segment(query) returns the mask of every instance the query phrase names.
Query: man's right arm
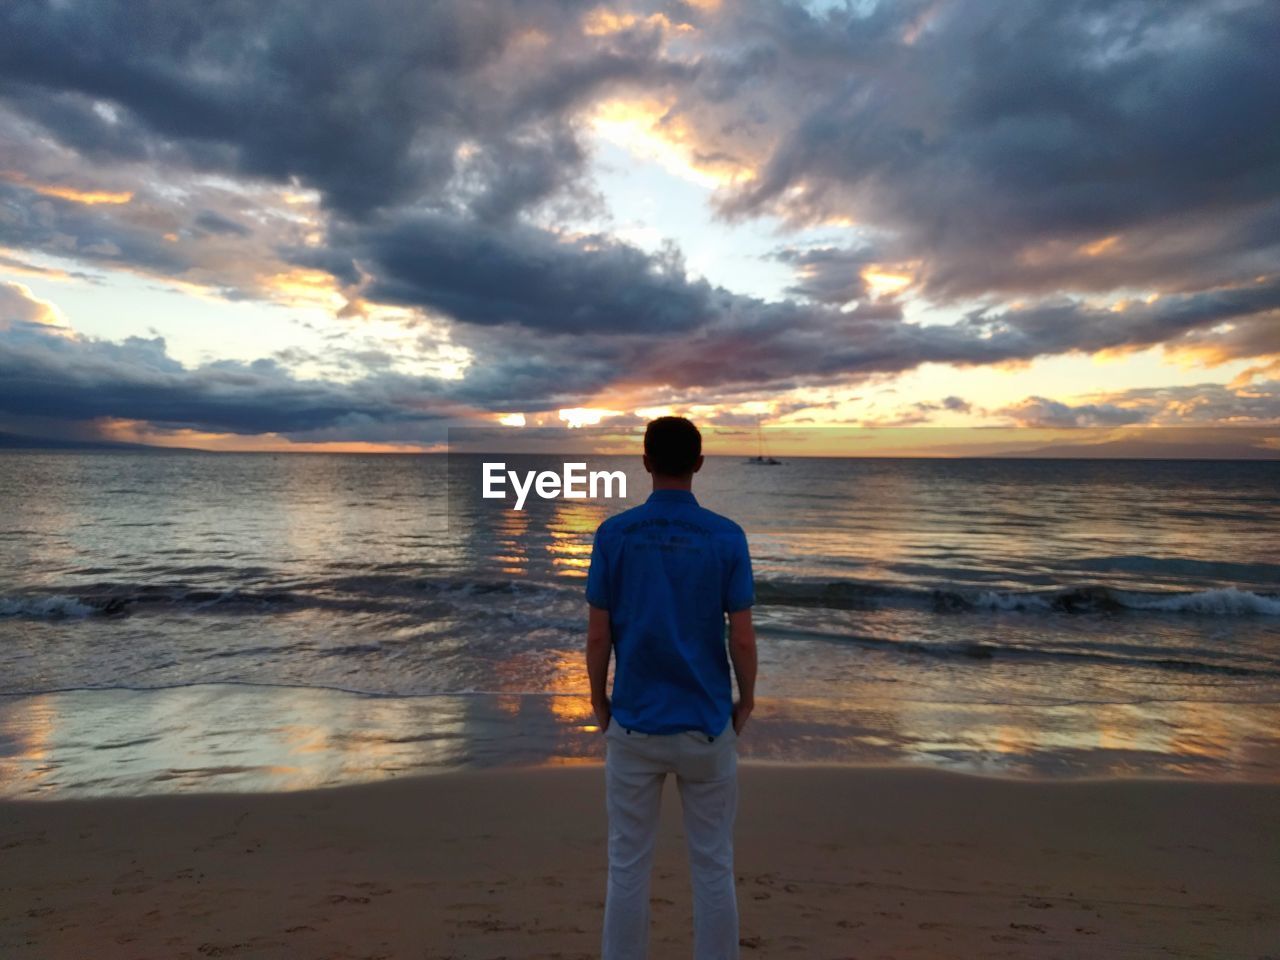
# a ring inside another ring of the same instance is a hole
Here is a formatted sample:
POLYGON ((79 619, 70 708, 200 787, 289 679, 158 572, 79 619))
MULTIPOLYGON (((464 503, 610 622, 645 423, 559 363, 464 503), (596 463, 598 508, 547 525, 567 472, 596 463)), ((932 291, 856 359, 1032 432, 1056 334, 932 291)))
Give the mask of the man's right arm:
POLYGON ((751 608, 747 608, 729 613, 729 651, 739 690, 739 700, 733 705, 732 720, 735 732, 740 734, 754 707, 754 691, 757 669, 757 648, 751 608))

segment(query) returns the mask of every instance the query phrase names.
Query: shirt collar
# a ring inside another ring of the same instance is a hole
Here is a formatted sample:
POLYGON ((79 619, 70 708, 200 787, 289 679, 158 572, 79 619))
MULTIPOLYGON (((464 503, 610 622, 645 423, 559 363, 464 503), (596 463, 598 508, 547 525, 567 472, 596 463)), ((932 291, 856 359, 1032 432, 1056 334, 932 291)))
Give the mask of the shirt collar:
POLYGON ((645 502, 685 503, 697 505, 697 501, 691 491, 674 489, 653 490, 645 502))

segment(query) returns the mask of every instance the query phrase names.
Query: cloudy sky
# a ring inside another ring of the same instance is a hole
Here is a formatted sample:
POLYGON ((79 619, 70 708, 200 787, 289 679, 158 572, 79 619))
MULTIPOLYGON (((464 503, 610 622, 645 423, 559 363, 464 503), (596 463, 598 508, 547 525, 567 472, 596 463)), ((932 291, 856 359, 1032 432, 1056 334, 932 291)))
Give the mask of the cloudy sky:
POLYGON ((712 0, 646 4, 476 0, 10 0, 0 7, 0 431, 228 449, 419 449, 441 442, 449 424, 629 423, 667 409, 722 423, 1063 427, 1278 425, 1280 418, 1280 10, 1273 0, 891 0, 849 3, 712 0))

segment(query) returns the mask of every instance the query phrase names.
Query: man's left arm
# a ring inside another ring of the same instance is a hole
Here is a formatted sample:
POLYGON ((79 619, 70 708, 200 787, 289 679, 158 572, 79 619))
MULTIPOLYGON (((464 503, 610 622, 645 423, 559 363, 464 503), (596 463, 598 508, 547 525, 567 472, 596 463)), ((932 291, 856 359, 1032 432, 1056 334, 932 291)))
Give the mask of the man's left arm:
POLYGON ((612 649, 612 641, 609 610, 589 605, 586 651, 587 670, 590 684, 591 702, 601 733, 606 730, 610 722, 611 708, 606 689, 608 667, 612 649))

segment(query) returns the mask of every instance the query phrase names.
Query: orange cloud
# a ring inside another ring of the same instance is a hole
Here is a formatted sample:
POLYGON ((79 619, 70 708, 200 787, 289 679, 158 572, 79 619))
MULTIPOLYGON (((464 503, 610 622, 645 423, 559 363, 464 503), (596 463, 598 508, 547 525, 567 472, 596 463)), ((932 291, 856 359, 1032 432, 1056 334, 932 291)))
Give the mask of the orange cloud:
POLYGON ((64 185, 40 183, 31 179, 19 171, 0 171, 0 178, 16 183, 41 194, 88 205, 107 204, 124 204, 131 201, 134 194, 129 191, 82 190, 64 185))
POLYGON ((571 429, 584 426, 593 426, 599 424, 602 420, 619 415, 619 411, 600 408, 582 408, 565 408, 558 411, 559 420, 566 422, 571 429))
POLYGON ((24 284, 14 281, 0 280, 0 306, 5 307, 0 312, 0 330, 8 329, 12 320, 36 324, 46 328, 47 332, 69 339, 74 339, 76 335, 67 322, 66 318, 56 304, 38 297, 24 284), (10 297, 16 297, 16 303, 11 304, 5 302, 10 297))
POLYGON ((317 303, 338 308, 346 304, 346 298, 341 294, 333 277, 324 271, 301 268, 293 268, 270 275, 265 280, 265 286, 273 293, 280 295, 281 299, 291 304, 308 303, 317 303))
POLYGON ((377 454, 445 452, 444 444, 384 443, 355 441, 311 442, 292 441, 276 433, 253 435, 206 432, 184 428, 172 429, 158 427, 146 421, 117 418, 100 418, 94 423, 103 439, 113 442, 143 444, 156 447, 191 449, 213 452, 338 453, 377 454))
POLYGON ((1078 252, 1090 257, 1097 257, 1108 251, 1118 243, 1120 239, 1118 235, 1111 235, 1088 244, 1082 245, 1076 249, 1078 252))
POLYGON ((900 269, 883 265, 870 265, 862 270, 861 275, 871 292, 877 297, 895 294, 910 286, 914 279, 911 274, 900 269))
POLYGON ((1280 378, 1280 357, 1273 358, 1263 358, 1263 364, 1252 366, 1242 371, 1229 383, 1229 387, 1237 389, 1249 386, 1256 378, 1269 377, 1280 378))
POLYGON ((588 36, 602 36, 621 32, 639 25, 655 27, 663 31, 675 30, 682 32, 693 30, 690 24, 674 24, 665 14, 656 13, 643 17, 627 12, 616 12, 603 7, 597 7, 586 14, 583 20, 583 33, 588 36))
POLYGON ((701 147, 696 132, 686 119, 673 111, 674 99, 643 98, 633 99, 620 98, 601 102, 586 119, 597 135, 640 157, 656 162, 673 174, 708 187, 720 187, 737 182, 753 173, 746 166, 721 154, 708 155, 701 147))

